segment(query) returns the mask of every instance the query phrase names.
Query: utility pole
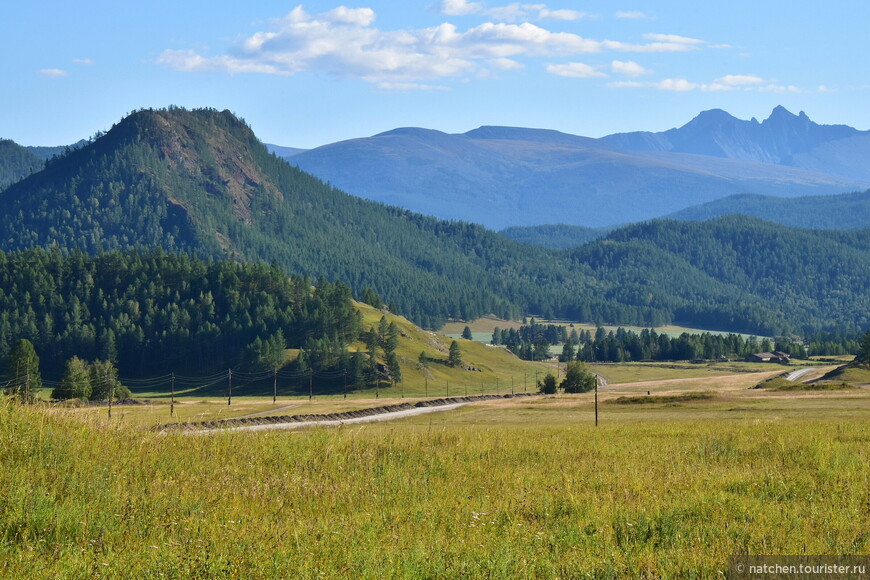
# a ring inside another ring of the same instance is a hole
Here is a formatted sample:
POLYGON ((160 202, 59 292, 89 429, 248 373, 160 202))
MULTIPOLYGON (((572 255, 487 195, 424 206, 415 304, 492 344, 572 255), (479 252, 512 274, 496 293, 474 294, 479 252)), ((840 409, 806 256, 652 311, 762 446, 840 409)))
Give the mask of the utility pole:
POLYGON ((596 379, 595 388, 594 398, 595 400, 595 425, 597 428, 598 424, 598 378, 596 375, 595 381, 596 379))
POLYGON ((170 408, 171 416, 174 416, 174 412, 175 400, 174 396, 175 392, 175 380, 174 371, 171 374, 171 404, 170 408))
POLYGON ((446 387, 447 391, 446 392, 446 396, 449 397, 449 380, 447 380, 446 383, 446 387))
POLYGON ((512 375, 511 380, 511 394, 513 397, 514 393, 514 378, 512 375))
POLYGON ((273 369, 273 405, 276 403, 277 397, 277 367, 273 369))
POLYGON ((425 377, 424 375, 425 387, 425 397, 429 398, 428 397, 428 377, 425 377))
POLYGON ((343 378, 344 382, 343 391, 344 400, 345 399, 347 398, 347 369, 344 369, 343 378))
MULTIPOLYGON (((114 390, 113 382, 110 382, 109 385, 108 413, 108 419, 111 420, 112 402, 114 390)), ((108 369, 106 369, 104 373, 104 379, 109 382, 108 374, 108 369)))
POLYGON ((313 368, 309 368, 309 400, 310 402, 313 398, 313 368))
POLYGON ((232 392, 232 371, 230 368, 228 371, 228 407, 231 406, 232 392))

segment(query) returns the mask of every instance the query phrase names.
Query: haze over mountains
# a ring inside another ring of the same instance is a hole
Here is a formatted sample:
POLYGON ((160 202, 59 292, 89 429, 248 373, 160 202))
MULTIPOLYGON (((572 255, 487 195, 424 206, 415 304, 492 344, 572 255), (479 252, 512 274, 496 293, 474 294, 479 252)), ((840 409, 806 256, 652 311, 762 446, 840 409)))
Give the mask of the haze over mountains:
POLYGON ((344 141, 301 152, 278 153, 301 168, 354 195, 399 206, 440 218, 472 221, 496 229, 513 226, 561 223, 598 227, 650 219, 735 194, 749 193, 787 197, 834 194, 870 188, 870 133, 839 125, 816 125, 804 114, 794 115, 778 106, 766 121, 742 121, 721 110, 705 111, 682 127, 661 133, 625 133, 594 139, 547 130, 504 127, 483 127, 458 136, 420 128, 395 129, 372 137, 344 141))

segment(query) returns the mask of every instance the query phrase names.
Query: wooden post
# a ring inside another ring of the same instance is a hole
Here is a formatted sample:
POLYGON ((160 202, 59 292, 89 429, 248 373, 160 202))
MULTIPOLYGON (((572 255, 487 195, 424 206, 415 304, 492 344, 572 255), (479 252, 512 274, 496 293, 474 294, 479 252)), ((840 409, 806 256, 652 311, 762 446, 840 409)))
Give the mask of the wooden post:
POLYGON ((310 402, 313 398, 313 368, 309 368, 309 400, 310 402))
POLYGON ((232 371, 230 368, 228 371, 228 407, 231 406, 232 392, 232 371))
POLYGON ((344 383, 343 390, 343 396, 345 400, 347 397, 347 369, 344 369, 343 378, 344 383))
POLYGON ((425 397, 428 397, 428 377, 425 377, 424 375, 425 387, 425 397))
MULTIPOLYGON (((109 389, 108 412, 108 419, 111 419, 112 403, 113 396, 114 392, 113 382, 110 382, 109 385, 110 389, 109 389)), ((106 369, 104 377, 107 382, 109 381, 108 374, 108 369, 106 369)))
POLYGON ((174 371, 171 374, 171 407, 170 405, 171 416, 174 416, 174 411, 175 401, 174 397, 175 389, 175 382, 174 371))
POLYGON ((277 367, 273 369, 273 405, 276 403, 277 397, 277 367))
POLYGON ((511 394, 513 397, 514 393, 514 378, 512 375, 511 380, 511 394))
POLYGON ((446 383, 446 396, 449 397, 449 380, 447 380, 446 383))
POLYGON ((595 425, 597 428, 598 424, 598 379, 596 375, 595 392, 594 396, 595 400, 595 425))

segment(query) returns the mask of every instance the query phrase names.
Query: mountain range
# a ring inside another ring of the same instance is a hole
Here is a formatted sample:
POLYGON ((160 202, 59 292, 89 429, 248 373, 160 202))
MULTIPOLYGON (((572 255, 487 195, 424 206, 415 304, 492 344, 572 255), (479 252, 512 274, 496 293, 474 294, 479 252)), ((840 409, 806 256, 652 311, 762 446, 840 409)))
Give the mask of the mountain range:
POLYGON ((870 188, 870 133, 841 125, 818 125, 802 113, 795 115, 778 106, 766 121, 742 121, 721 110, 705 111, 682 127, 659 133, 625 133, 594 139, 549 130, 485 126, 463 134, 448 134, 430 129, 400 128, 370 137, 339 142, 304 151, 271 148, 289 162, 354 195, 446 219, 473 221, 494 229, 556 223, 597 227, 647 220, 731 195, 749 193, 786 197, 833 194, 870 188))
POLYGON ((445 221, 348 195, 270 153, 247 125, 227 111, 174 108, 140 110, 122 120, 98 138, 49 161, 44 167, 0 192, 0 250, 8 252, 35 247, 55 247, 92 253, 153 247, 205 257, 271 263, 289 273, 343 282, 358 296, 371 287, 394 309, 427 328, 439 327, 448 317, 467 320, 491 313, 507 319, 529 314, 603 323, 658 325, 671 323, 768 335, 833 327, 864 327, 870 324, 870 231, 838 232, 790 228, 749 217, 727 216, 703 223, 665 220, 616 229, 573 250, 555 251, 515 242, 477 225, 458 221, 445 221))

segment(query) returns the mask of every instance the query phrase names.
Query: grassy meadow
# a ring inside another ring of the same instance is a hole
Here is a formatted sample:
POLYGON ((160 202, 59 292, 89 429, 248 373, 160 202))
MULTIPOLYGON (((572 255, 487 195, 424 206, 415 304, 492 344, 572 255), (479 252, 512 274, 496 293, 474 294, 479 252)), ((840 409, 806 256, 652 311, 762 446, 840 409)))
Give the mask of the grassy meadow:
MULTIPOLYGON (((116 408, 112 423, 89 410, 0 404, 0 576, 38 578, 468 578, 707 578, 720 576, 731 554, 865 554, 870 552, 870 398, 867 387, 847 391, 771 392, 746 389, 771 373, 742 373, 720 377, 680 377, 611 386, 600 394, 600 426, 595 428, 591 394, 496 400, 392 422, 299 431, 240 432, 199 435, 155 431, 121 418, 128 408, 116 408)), ((343 405, 377 405, 386 400, 317 400, 303 412, 327 412, 343 405)), ((272 402, 250 401, 249 413, 272 402)))

